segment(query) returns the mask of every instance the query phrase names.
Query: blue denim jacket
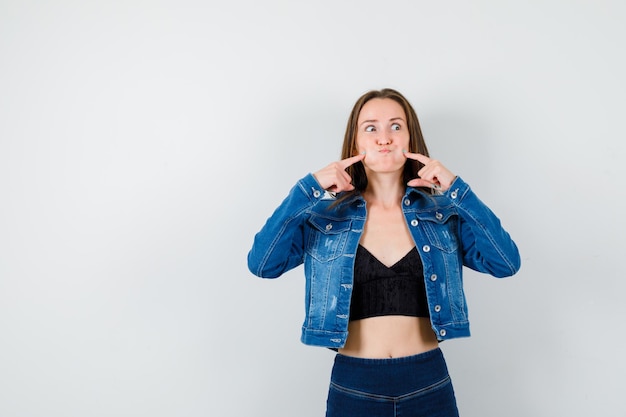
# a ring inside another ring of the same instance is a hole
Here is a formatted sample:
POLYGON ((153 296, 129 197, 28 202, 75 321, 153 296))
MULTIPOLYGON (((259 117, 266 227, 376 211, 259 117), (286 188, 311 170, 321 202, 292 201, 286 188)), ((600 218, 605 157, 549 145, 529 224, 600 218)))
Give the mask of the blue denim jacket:
MULTIPOLYGON (((342 348, 347 339, 355 255, 366 220, 366 203, 358 194, 334 207, 335 197, 322 189, 312 174, 308 174, 297 183, 254 238, 253 246, 248 255, 248 266, 251 272, 259 277, 274 278, 303 263, 306 280, 306 312, 301 339, 304 344, 333 348, 342 348)), ((462 265, 498 277, 514 275, 521 268, 518 249, 493 212, 479 199, 462 179, 458 177, 443 195, 431 195, 415 188, 408 187, 402 203, 405 218, 422 260, 432 327, 439 340, 470 336, 468 313, 462 282, 462 265)))

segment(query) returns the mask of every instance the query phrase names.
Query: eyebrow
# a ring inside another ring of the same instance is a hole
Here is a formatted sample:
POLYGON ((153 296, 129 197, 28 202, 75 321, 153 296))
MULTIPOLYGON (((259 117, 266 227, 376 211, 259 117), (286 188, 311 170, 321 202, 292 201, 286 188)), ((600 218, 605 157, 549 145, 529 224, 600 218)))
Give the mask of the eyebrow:
MULTIPOLYGON (((366 120, 360 123, 359 126, 360 126, 366 123, 374 123, 379 121, 374 119, 372 120, 366 120)), ((395 121, 400 120, 404 122, 404 119, 400 117, 396 117, 388 120, 391 121, 395 121)))

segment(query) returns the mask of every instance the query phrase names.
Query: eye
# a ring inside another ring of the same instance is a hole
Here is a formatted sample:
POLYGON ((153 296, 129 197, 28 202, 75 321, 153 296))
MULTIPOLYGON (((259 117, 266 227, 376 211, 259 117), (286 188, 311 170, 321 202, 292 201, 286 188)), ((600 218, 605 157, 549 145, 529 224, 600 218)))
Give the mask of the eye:
POLYGON ((370 126, 366 126, 365 129, 366 132, 373 132, 375 131, 375 127, 372 125, 368 125, 370 126))
POLYGON ((396 123, 395 123, 391 125, 391 130, 397 131, 401 129, 401 128, 400 124, 396 123))

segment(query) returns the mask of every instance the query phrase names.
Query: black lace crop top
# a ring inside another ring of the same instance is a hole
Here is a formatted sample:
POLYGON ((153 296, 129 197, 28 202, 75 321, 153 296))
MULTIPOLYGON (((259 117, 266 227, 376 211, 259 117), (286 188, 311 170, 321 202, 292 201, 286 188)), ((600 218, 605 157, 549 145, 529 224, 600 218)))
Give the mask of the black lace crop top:
POLYGON ((359 244, 356 255, 354 269, 354 279, 352 297, 350 309, 350 321, 372 317, 390 315, 401 315, 419 317, 429 317, 429 313, 423 276, 423 268, 420 257, 415 247, 395 264, 389 267, 383 264, 366 249, 359 244))

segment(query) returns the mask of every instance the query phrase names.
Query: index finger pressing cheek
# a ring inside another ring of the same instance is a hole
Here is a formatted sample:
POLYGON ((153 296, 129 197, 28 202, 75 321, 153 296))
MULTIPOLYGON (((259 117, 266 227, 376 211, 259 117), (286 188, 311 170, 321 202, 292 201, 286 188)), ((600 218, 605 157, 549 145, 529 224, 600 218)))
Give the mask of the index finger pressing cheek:
POLYGON ((428 157, 419 153, 404 152, 405 157, 409 158, 410 159, 416 160, 424 165, 431 161, 432 160, 428 157))
POLYGON ((340 166, 344 169, 345 169, 359 161, 363 160, 366 156, 363 154, 358 154, 360 155, 353 156, 339 161, 340 166))

